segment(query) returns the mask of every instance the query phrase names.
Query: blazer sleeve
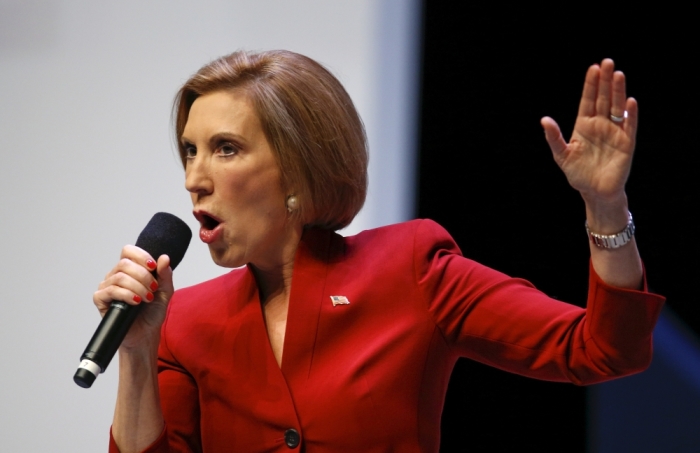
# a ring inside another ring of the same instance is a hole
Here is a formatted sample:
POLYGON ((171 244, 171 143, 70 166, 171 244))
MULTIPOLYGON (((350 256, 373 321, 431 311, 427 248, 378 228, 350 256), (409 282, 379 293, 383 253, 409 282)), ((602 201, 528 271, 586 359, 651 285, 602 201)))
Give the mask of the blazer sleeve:
POLYGON ((510 277, 463 257, 454 241, 446 231, 434 222, 425 220, 418 226, 414 239, 414 266, 416 283, 434 321, 454 353, 508 371, 535 378, 556 381, 569 381, 580 385, 593 383, 641 371, 650 365, 652 350, 652 331, 664 301, 663 297, 648 293, 645 282, 643 291, 615 288, 604 283, 590 266, 588 299, 586 309, 552 299, 536 289, 527 281, 510 277))
MULTIPOLYGON (((165 422, 165 427, 159 438, 142 453, 198 453, 202 452, 199 421, 200 417, 198 394, 198 388, 192 376, 181 366, 168 347, 167 341, 168 335, 168 316, 163 324, 158 354, 158 376, 161 405, 165 422)), ((109 453, 120 453, 110 430, 109 453)))

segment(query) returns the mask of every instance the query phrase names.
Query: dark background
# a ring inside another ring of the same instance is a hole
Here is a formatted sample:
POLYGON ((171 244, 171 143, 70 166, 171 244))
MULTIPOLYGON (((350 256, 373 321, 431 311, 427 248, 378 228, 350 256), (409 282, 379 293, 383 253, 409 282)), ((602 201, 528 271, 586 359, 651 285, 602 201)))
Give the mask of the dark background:
MULTIPOLYGON (((529 10, 515 11, 498 5, 489 8, 459 7, 428 1, 424 2, 421 127, 417 216, 436 220, 452 234, 465 255, 508 274, 526 279, 551 296, 579 305, 585 304, 589 253, 584 227, 584 205, 553 161, 538 120, 545 115, 555 118, 568 140, 574 123, 586 68, 608 56, 628 76, 627 92, 640 102, 640 121, 637 146, 627 192, 637 228, 637 241, 644 260, 651 289, 668 297, 668 305, 698 334, 700 330, 700 304, 692 291, 699 268, 696 232, 698 143, 694 133, 697 122, 698 78, 695 68, 698 38, 695 26, 685 26, 682 10, 668 16, 658 12, 639 19, 619 16, 587 21, 573 13, 565 18, 529 10)), ((567 384, 540 382, 502 372, 462 359, 453 373, 443 416, 442 452, 497 451, 586 452, 586 389, 567 384)))

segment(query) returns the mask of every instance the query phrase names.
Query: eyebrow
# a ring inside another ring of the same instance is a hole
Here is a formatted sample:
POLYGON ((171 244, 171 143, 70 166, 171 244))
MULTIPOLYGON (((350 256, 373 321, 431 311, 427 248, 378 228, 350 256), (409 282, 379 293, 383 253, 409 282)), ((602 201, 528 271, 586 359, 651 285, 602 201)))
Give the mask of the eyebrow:
MULTIPOLYGON (((247 140, 241 135, 229 132, 219 132, 210 137, 209 142, 209 147, 214 147, 219 141, 225 140, 232 141, 240 145, 246 144, 247 140)), ((194 144, 194 141, 190 140, 183 135, 180 140, 181 145, 184 146, 188 144, 194 144)))

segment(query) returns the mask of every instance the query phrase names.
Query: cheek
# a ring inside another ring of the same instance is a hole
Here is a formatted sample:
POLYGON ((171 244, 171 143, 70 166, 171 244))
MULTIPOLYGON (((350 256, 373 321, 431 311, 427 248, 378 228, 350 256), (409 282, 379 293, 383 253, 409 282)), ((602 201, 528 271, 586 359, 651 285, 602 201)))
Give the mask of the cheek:
POLYGON ((275 171, 263 171, 245 179, 245 184, 240 181, 231 181, 230 187, 232 193, 237 193, 251 204, 251 207, 261 211, 270 212, 275 212, 279 210, 286 212, 285 203, 285 196, 279 174, 275 171))
POLYGON ((232 214, 247 223, 254 223, 265 222, 275 216, 278 207, 282 206, 279 193, 265 181, 265 178, 253 176, 244 178, 227 178, 221 181, 222 194, 220 199, 224 204, 224 209, 230 209, 232 214))

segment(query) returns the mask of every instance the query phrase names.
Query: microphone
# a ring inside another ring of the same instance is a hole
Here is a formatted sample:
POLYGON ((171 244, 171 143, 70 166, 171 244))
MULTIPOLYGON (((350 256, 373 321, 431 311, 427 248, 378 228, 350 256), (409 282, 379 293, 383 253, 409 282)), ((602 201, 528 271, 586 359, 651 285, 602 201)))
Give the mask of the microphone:
MULTIPOLYGON (((76 384, 84 388, 90 388, 99 374, 104 372, 126 335, 140 311, 141 305, 134 306, 120 301, 113 301, 81 357, 81 362, 73 378, 76 384)), ((171 214, 160 212, 155 214, 140 234, 135 245, 143 249, 156 259, 166 253, 170 258, 170 267, 175 269, 184 256, 192 236, 192 232, 185 222, 171 214)), ((157 275, 154 269, 153 276, 157 275)))

